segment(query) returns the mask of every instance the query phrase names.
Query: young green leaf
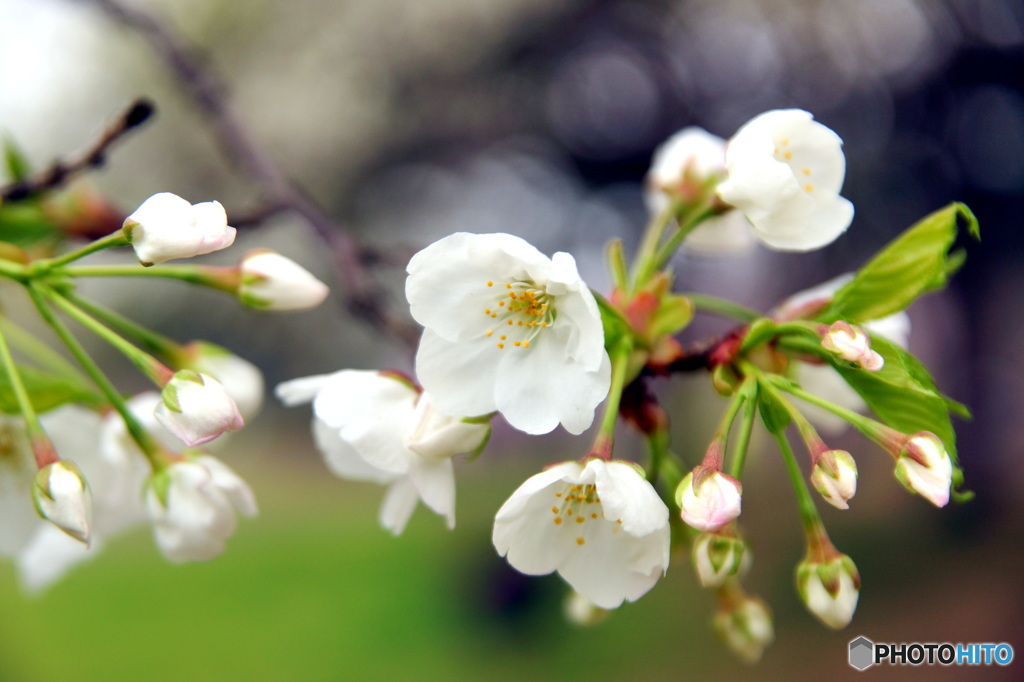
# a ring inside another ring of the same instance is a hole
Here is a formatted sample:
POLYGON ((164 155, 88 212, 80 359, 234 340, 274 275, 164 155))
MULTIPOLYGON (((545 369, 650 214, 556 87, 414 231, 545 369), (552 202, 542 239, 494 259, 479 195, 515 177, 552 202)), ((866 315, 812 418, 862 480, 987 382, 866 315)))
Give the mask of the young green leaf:
MULTIPOLYGON (((45 412, 66 403, 75 402, 97 406, 104 403, 101 397, 76 381, 44 371, 28 365, 19 365, 18 369, 34 408, 39 412, 45 412)), ((0 367, 0 411, 9 414, 19 414, 20 408, 8 374, 4 369, 0 367)))
POLYGON ((826 322, 845 320, 855 323, 882 318, 904 309, 922 294, 944 287, 949 277, 963 262, 963 253, 949 253, 958 232, 958 223, 962 221, 970 235, 976 239, 980 238, 977 220, 965 204, 953 203, 925 217, 894 240, 857 272, 853 279, 837 291, 830 304, 818 314, 817 319, 826 322))

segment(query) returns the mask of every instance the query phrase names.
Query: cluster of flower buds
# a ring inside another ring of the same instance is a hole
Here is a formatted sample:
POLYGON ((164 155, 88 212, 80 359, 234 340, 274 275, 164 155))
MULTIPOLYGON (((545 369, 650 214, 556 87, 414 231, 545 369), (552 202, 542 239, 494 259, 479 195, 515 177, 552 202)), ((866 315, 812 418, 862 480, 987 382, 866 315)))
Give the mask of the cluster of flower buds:
POLYGON ((50 361, 56 379, 75 389, 70 397, 87 396, 88 408, 63 403, 44 393, 47 410, 37 415, 33 405, 34 385, 25 381, 9 345, 8 336, 27 357, 40 357, 38 339, 6 322, 0 333, 0 357, 22 415, 21 423, 6 418, 2 427, 10 433, 11 457, 0 458, 0 544, 0 554, 15 556, 23 582, 30 589, 41 589, 124 528, 149 520, 159 549, 170 561, 204 561, 221 553, 240 516, 256 515, 256 501, 247 484, 220 460, 195 449, 238 429, 259 410, 263 399, 263 376, 255 366, 219 347, 203 342, 177 343, 75 293, 67 283, 79 277, 142 275, 139 265, 78 265, 77 261, 99 250, 130 244, 147 274, 181 280, 231 292, 249 307, 272 310, 295 310, 316 306, 327 296, 327 287, 301 266, 278 254, 264 250, 250 251, 235 268, 157 264, 211 253, 234 244, 236 232, 218 201, 193 204, 170 193, 151 196, 123 222, 121 229, 69 253, 35 260, 0 258, 0 274, 26 286, 38 310, 99 389, 98 394, 72 366, 50 361), (70 317, 111 344, 144 373, 158 389, 124 400, 56 313, 70 317), (31 482, 14 472, 38 470, 31 482), (24 513, 34 505, 38 516, 24 513))

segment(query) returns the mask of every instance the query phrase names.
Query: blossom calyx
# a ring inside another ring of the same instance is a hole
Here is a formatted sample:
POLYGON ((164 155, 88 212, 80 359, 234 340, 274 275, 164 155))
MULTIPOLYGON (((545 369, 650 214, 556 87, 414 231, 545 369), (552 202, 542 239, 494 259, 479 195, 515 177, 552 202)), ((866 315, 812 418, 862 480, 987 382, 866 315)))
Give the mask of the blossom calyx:
POLYGON ((716 531, 735 519, 741 514, 741 504, 742 484, 736 479, 719 471, 703 465, 699 465, 680 482, 676 490, 675 499, 680 509, 681 518, 690 526, 702 531, 716 531))
POLYGON ((125 219, 122 229, 124 236, 134 249, 141 264, 147 266, 178 258, 188 258, 225 248, 234 242, 236 230, 228 225, 225 211, 220 203, 215 201, 193 204, 171 193, 164 192, 151 196, 125 219))
POLYGON ((329 288, 304 268, 290 259, 271 250, 259 249, 246 253, 239 266, 240 281, 237 293, 243 304, 252 308, 278 311, 307 309, 319 305, 329 294, 329 288))
POLYGON ((762 600, 745 595, 737 600, 730 600, 716 611, 713 620, 713 629, 729 649, 747 663, 756 663, 761 657, 766 647, 771 644, 774 638, 774 632, 771 613, 767 606, 762 600))
POLYGON ((740 128, 727 144, 725 158, 728 177, 718 188, 718 196, 725 202, 738 208, 752 224, 756 236, 770 248, 791 251, 808 251, 828 245, 846 230, 852 221, 854 212, 852 204, 838 194, 844 181, 846 162, 841 148, 842 140, 832 131, 814 120, 810 113, 796 109, 769 111, 756 117, 740 128))
POLYGON ((949 501, 953 467, 952 461, 941 440, 933 433, 923 431, 908 437, 906 442, 897 459, 895 475, 902 485, 910 492, 921 495, 937 507, 944 507, 949 501))
POLYGON ((810 476, 811 482, 816 489, 828 503, 839 509, 849 509, 848 501, 856 494, 858 471, 854 460, 848 451, 840 450, 826 450, 819 454, 810 476))
POLYGON ((692 558, 699 579, 703 587, 719 587, 730 577, 741 577, 750 565, 750 554, 743 540, 726 534, 702 533, 693 544, 692 558))
POLYGON ((824 332, 822 338, 822 346, 843 360, 856 364, 869 371, 879 371, 884 365, 884 358, 878 353, 871 349, 870 338, 863 329, 843 321, 837 321, 828 327, 824 332))
POLYGON ((34 504, 40 516, 48 520, 69 536, 89 546, 92 523, 92 498, 90 489, 80 469, 71 461, 60 460, 45 466, 37 472, 32 491, 34 504))
POLYGON ((258 514, 255 499, 250 487, 232 470, 217 459, 207 455, 199 455, 180 461, 153 475, 146 487, 145 504, 158 546, 167 559, 176 563, 208 560, 223 552, 226 540, 235 532, 238 514, 249 518, 258 514))
POLYGON ((798 566, 796 574, 797 590, 807 609, 824 624, 833 629, 843 629, 852 619, 858 602, 860 585, 860 576, 853 561, 847 555, 839 554, 832 559, 823 561, 806 560, 798 566))
POLYGON ((244 427, 244 421, 236 405, 222 384, 210 376, 191 370, 179 370, 164 387, 161 396, 161 403, 154 409, 154 415, 158 421, 187 445, 192 447, 208 442, 226 431, 236 431, 244 427))

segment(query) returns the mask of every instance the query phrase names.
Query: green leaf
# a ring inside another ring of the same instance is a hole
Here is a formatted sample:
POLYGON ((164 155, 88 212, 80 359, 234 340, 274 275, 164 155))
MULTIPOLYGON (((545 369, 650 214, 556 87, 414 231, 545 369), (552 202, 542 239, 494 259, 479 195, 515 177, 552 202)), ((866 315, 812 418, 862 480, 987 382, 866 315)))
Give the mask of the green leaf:
POLYGON ((27 178, 30 172, 30 166, 27 158, 13 138, 9 136, 5 136, 4 145, 4 156, 7 173, 11 182, 18 182, 27 178))
POLYGON ((895 344, 879 336, 872 336, 872 348, 883 356, 885 363, 882 370, 871 372, 833 360, 833 366, 857 392, 880 419, 893 428, 909 434, 929 430, 941 439, 956 466, 957 460, 956 441, 950 415, 950 401, 940 393, 927 369, 912 355, 895 344))
POLYGON ((593 293, 601 315, 606 349, 613 349, 626 334, 633 334, 629 323, 619 310, 615 307, 601 295, 593 293))
POLYGON ((963 222, 969 234, 976 239, 980 238, 977 219, 963 203, 954 203, 925 217, 894 240, 857 272, 853 279, 837 291, 831 303, 818 314, 817 319, 827 322, 843 319, 852 322, 861 322, 883 318, 904 309, 922 294, 944 287, 950 275, 962 265, 964 257, 961 252, 949 253, 958 232, 958 222, 963 222))
MULTIPOLYGON (((39 412, 44 412, 70 402, 76 402, 96 406, 105 404, 104 400, 97 394, 77 381, 47 372, 31 366, 19 365, 18 370, 34 407, 39 412)), ((9 414, 20 414, 20 408, 6 369, 0 367, 0 411, 9 414)))
POLYGON ((0 240, 25 248, 44 242, 58 240, 61 235, 59 228, 46 218, 38 203, 31 201, 24 201, 16 202, 12 201, 0 204, 0 240))

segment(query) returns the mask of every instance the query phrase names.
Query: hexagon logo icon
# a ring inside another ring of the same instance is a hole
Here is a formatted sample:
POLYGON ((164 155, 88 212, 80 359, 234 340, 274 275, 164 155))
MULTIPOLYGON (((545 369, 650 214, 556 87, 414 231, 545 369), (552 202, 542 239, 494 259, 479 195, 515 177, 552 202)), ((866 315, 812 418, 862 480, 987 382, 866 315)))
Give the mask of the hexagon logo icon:
POLYGON ((862 671, 874 664, 873 655, 874 643, 861 635, 849 643, 849 665, 857 670, 862 671))

